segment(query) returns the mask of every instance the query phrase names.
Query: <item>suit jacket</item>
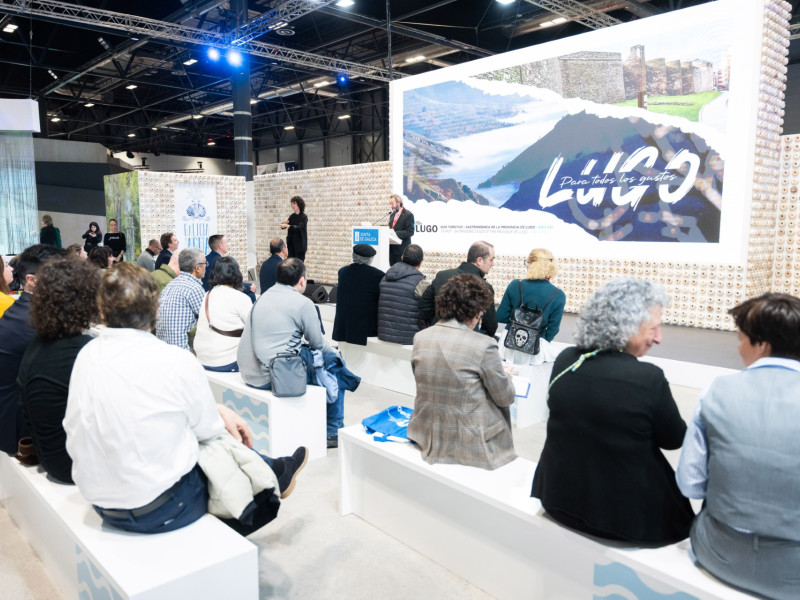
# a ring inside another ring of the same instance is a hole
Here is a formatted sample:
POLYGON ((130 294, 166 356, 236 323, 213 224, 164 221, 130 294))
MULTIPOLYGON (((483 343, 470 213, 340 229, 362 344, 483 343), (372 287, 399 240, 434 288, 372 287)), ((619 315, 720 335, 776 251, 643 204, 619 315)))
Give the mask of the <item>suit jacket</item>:
POLYGON ((219 259, 222 255, 216 251, 212 250, 206 257, 206 266, 205 273, 202 279, 202 283, 203 287, 206 292, 210 291, 209 278, 212 269, 217 259, 219 259))
POLYGON ((394 212, 389 217, 388 226, 395 231, 398 237, 402 240, 402 244, 390 244, 389 252, 390 262, 390 266, 400 261, 404 249, 411 244, 411 238, 414 233, 415 223, 413 214, 406 208, 403 209, 395 224, 393 224, 394 212))
POLYGON ((277 268, 279 264, 283 259, 279 254, 272 254, 269 258, 262 263, 259 273, 260 287, 260 292, 262 294, 276 283, 276 278, 277 268))
POLYGON ((430 463, 460 464, 493 470, 515 459, 510 419, 509 406, 514 402, 515 392, 511 377, 505 373, 495 340, 472 330, 454 320, 448 320, 415 334, 412 355, 412 365, 417 389, 414 410, 408 429, 408 438, 420 446, 423 459, 430 463))
POLYGON ((338 287, 335 320, 332 335, 333 340, 366 346, 367 337, 377 336, 379 289, 380 282, 384 276, 384 272, 369 265, 354 263, 340 269, 338 273, 338 287))
MULTIPOLYGON (((603 537, 647 544, 665 544, 687 538, 694 515, 689 502, 678 489, 674 471, 660 450, 681 448, 686 429, 661 369, 623 352, 608 350, 588 359, 578 368, 560 377, 550 390, 546 442, 534 477, 532 496, 540 498, 543 506, 556 520, 576 529, 603 537)), ((554 363, 551 380, 573 365, 584 350, 572 347, 563 351, 554 363)))
POLYGON ((172 252, 165 248, 162 249, 157 256, 155 261, 154 270, 158 270, 161 266, 169 263, 172 256, 172 252))
MULTIPOLYGON (((485 276, 476 265, 463 261, 458 268, 439 271, 436 275, 432 283, 425 291, 420 298, 419 303, 420 316, 422 321, 427 324, 436 323, 435 308, 435 299, 443 285, 453 277, 460 274, 472 274, 481 278, 486 284, 494 299, 494 291, 492 286, 485 280, 485 276)), ((477 330, 489 336, 494 336, 498 327, 498 320, 493 299, 492 304, 485 312, 477 330)))

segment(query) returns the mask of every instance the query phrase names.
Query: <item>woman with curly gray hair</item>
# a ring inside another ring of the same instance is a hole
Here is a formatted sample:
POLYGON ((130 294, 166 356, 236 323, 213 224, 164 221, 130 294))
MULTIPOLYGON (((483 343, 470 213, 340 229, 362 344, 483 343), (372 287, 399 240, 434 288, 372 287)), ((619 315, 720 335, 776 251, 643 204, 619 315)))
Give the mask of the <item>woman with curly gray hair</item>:
POLYGON ((575 338, 576 346, 563 351, 556 360, 551 378, 546 442, 534 478, 532 492, 552 518, 567 526, 599 537, 653 546, 672 543, 687 537, 694 515, 690 505, 677 488, 674 472, 660 450, 680 448, 686 429, 662 370, 651 364, 638 361, 653 345, 661 342, 661 315, 668 298, 661 285, 630 279, 610 281, 593 295, 582 308, 575 338))

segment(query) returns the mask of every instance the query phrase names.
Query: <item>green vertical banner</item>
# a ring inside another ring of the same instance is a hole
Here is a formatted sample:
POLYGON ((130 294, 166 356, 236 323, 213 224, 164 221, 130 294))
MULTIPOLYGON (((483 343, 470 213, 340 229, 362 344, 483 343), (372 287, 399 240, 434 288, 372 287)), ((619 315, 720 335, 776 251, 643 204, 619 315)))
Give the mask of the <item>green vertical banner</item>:
POLYGON ((138 172, 132 171, 127 173, 105 176, 104 181, 106 220, 106 227, 104 231, 108 231, 108 221, 116 218, 120 231, 125 234, 127 245, 125 256, 125 261, 134 261, 142 250, 139 199, 139 189, 138 172))

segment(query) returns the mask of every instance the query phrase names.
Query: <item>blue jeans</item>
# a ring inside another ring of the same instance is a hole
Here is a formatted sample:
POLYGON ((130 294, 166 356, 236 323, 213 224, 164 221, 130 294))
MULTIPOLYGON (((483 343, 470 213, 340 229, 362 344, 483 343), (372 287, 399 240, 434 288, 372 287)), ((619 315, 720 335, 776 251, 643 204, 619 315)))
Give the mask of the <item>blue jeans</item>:
MULTIPOLYGON (((120 529, 141 533, 161 533, 175 530, 186 526, 201 518, 207 511, 208 500, 207 479, 198 464, 193 469, 183 476, 173 488, 167 492, 169 498, 161 506, 143 515, 135 516, 131 510, 121 509, 113 509, 111 514, 105 509, 94 507, 105 523, 120 529)), ((271 469, 275 459, 259 454, 271 469)), ((247 535, 253 531, 243 532, 242 528, 223 520, 243 535, 247 535)))
POLYGON ((204 365, 203 364, 203 368, 208 371, 217 372, 239 372, 238 362, 235 361, 226 365, 215 367, 204 365))

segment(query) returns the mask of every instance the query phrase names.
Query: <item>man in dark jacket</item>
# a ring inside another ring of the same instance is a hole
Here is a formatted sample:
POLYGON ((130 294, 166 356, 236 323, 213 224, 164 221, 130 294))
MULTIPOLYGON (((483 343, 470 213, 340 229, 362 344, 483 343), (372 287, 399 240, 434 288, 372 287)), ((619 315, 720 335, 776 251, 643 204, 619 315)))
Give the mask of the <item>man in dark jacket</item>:
MULTIPOLYGON (((438 272, 429 288, 425 291, 419 301, 420 316, 428 326, 436 322, 435 307, 435 297, 446 282, 456 275, 465 273, 472 274, 484 279, 494 264, 495 254, 493 245, 484 241, 479 241, 472 244, 469 249, 466 262, 462 262, 458 268, 438 272)), ((476 330, 490 336, 494 336, 498 326, 496 311, 494 303, 485 312, 476 330)), ((494 291, 491 285, 487 282, 485 283, 494 297, 494 291)))
POLYGON ((282 238, 273 238, 270 242, 270 250, 271 256, 262 263, 259 273, 260 285, 260 293, 263 294, 276 283, 277 266, 288 256, 288 247, 282 238))
POLYGON ((398 238, 401 240, 401 244, 391 244, 389 248, 389 262, 390 266, 395 264, 400 261, 403 252, 411 243, 410 238, 414 235, 415 223, 413 214, 403 206, 403 196, 393 193, 390 197, 390 207, 392 211, 389 217, 388 226, 393 229, 398 238))
POLYGON ((37 244, 26 249, 18 257, 15 264, 15 276, 23 290, 21 296, 4 312, 0 322, 0 450, 13 455, 17 450, 19 439, 27 434, 22 415, 17 378, 23 354, 28 344, 34 336, 35 332, 29 322, 30 299, 36 285, 36 275, 41 266, 55 258, 64 256, 67 252, 50 245, 37 244))
POLYGON ((338 273, 338 286, 336 310, 332 336, 333 340, 365 346, 368 337, 377 335, 377 319, 380 282, 385 272, 369 265, 376 253, 375 247, 365 244, 358 244, 353 247, 353 263, 340 269, 338 273))
POLYGON ((411 244, 404 250, 400 262, 390 267, 380 284, 380 294, 378 310, 378 337, 383 341, 408 345, 413 343, 414 334, 420 330, 418 300, 430 284, 420 270, 423 259, 423 249, 415 244, 411 244))

